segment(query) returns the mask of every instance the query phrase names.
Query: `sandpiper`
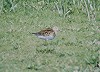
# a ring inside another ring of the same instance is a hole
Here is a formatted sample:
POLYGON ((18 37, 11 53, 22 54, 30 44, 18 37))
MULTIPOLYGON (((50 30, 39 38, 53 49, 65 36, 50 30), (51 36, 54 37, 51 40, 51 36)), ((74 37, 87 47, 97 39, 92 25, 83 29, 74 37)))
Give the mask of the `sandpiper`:
POLYGON ((59 29, 57 28, 59 27, 54 27, 52 28, 47 28, 35 33, 33 33, 31 34, 35 34, 38 38, 43 39, 47 41, 47 40, 51 40, 54 39, 59 29))

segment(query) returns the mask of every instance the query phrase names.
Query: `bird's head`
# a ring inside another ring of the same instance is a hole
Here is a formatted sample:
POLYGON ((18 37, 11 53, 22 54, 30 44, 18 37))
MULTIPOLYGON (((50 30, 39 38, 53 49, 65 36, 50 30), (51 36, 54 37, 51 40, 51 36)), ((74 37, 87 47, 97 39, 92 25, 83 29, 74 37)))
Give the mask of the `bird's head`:
POLYGON ((60 29, 56 26, 55 26, 51 29, 53 29, 56 34, 57 34, 57 33, 59 30, 60 29))

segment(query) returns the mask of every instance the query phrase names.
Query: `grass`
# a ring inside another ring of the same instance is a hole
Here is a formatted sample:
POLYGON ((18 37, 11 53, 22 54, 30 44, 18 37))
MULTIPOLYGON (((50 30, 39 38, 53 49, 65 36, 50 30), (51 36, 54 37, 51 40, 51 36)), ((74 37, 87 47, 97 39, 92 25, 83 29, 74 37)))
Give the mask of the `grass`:
POLYGON ((56 12, 52 12, 51 10, 47 9, 39 11, 28 11, 30 10, 25 11, 24 9, 20 9, 20 10, 13 13, 14 12, 9 12, 1 15, 0 18, 0 72, 99 72, 100 70, 97 66, 99 62, 100 65, 100 30, 99 25, 100 27, 99 21, 99 17, 100 19, 99 11, 97 14, 97 22, 89 22, 84 14, 72 14, 65 18, 59 16, 56 12), (47 27, 52 27, 54 26, 58 26, 61 30, 61 32, 59 32, 55 39, 51 41, 48 41, 48 45, 46 46, 44 46, 45 41, 42 40, 31 34, 33 32, 35 32, 47 27))

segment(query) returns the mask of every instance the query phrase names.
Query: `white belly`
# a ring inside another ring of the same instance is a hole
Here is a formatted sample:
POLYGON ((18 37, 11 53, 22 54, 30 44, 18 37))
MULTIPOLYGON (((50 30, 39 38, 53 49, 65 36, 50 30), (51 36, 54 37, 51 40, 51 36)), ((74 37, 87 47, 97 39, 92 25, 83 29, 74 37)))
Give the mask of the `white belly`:
POLYGON ((38 38, 46 40, 51 40, 55 37, 53 36, 38 36, 38 38))

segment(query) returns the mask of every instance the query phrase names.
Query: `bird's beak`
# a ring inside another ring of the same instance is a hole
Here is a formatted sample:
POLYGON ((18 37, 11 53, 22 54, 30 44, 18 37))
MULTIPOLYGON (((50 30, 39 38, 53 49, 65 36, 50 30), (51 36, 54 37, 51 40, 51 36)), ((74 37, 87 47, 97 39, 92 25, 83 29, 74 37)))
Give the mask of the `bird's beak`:
POLYGON ((57 30, 60 32, 62 32, 62 30, 57 30))

